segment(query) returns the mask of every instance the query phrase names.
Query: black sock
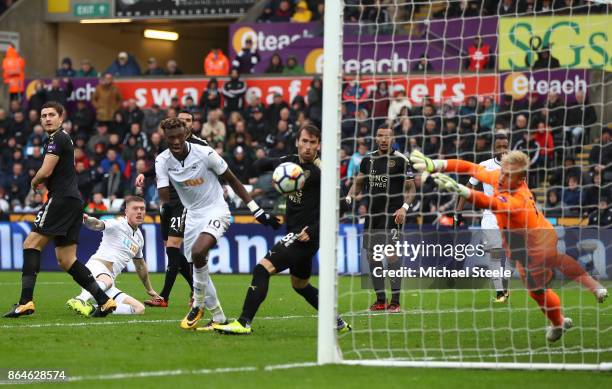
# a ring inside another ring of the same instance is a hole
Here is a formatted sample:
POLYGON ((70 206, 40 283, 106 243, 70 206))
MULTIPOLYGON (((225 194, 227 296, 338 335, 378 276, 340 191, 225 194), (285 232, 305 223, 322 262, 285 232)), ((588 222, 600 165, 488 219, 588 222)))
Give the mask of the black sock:
POLYGON ((95 299, 99 306, 104 305, 109 299, 105 292, 101 289, 95 280, 91 272, 87 267, 77 260, 76 260, 68 271, 68 272, 73 278, 80 286, 88 291, 95 299))
POLYGON ((181 253, 179 249, 175 247, 167 247, 166 251, 168 259, 168 265, 166 269, 164 282, 164 286, 160 294, 167 302, 172 289, 179 271, 179 264, 181 253))
POLYGON ((25 304, 28 302, 33 300, 33 293, 36 281, 37 275, 40 269, 41 251, 34 249, 24 249, 23 252, 22 284, 22 289, 19 304, 25 304))
POLYGON ((193 265, 187 261, 187 259, 180 250, 178 252, 180 256, 179 259, 179 272, 187 282, 191 290, 192 295, 193 293, 193 265))
MULTIPOLYGON (((395 304, 400 304, 400 295, 402 278, 399 276, 390 277, 391 293, 392 293, 391 302, 395 304)), ((402 261, 398 259, 393 260, 395 261, 389 261, 388 266, 389 270, 394 270, 396 275, 398 272, 402 264, 402 261)))
POLYGON ((377 270, 376 274, 382 275, 383 262, 379 261, 375 261, 371 260, 369 263, 370 269, 370 274, 372 281, 373 287, 377 297, 377 302, 385 303, 386 301, 385 286, 384 277, 375 277, 374 274, 375 274, 374 270, 378 268, 382 269, 378 271, 377 270))
POLYGON ((257 264, 254 269, 252 281, 247 293, 244 303, 242 312, 238 321, 244 326, 247 324, 251 323, 259 307, 266 297, 268 289, 270 274, 261 264, 257 264))
POLYGON ((294 288, 295 291, 299 294, 314 308, 318 310, 318 289, 310 284, 309 284, 304 288, 300 289, 294 288))

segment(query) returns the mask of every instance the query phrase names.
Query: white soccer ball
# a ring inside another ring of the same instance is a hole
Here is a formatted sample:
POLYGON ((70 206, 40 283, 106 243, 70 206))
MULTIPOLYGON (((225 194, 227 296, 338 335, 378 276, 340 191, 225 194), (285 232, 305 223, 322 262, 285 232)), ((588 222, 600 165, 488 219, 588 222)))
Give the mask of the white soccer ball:
POLYGON ((283 195, 288 195, 302 189, 306 179, 303 169, 297 164, 290 162, 286 162, 279 165, 274 171, 272 177, 272 182, 275 189, 283 195))

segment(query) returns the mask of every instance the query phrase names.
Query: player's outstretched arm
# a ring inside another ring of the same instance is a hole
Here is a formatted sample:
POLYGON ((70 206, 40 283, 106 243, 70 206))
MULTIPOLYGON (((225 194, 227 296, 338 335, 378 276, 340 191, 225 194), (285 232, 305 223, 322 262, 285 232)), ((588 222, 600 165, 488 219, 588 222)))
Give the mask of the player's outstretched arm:
POLYGON ((410 155, 410 160, 414 169, 423 173, 421 180, 424 182, 430 173, 439 172, 451 172, 468 174, 475 178, 481 182, 493 185, 497 184, 498 172, 489 172, 484 167, 474 163, 457 159, 447 159, 449 160, 433 159, 429 158, 419 151, 415 150, 410 155))
POLYGON ((243 185, 228 167, 224 173, 220 175, 230 186, 233 190, 248 207, 254 216, 260 224, 271 226, 273 229, 277 229, 281 227, 280 221, 277 217, 273 216, 262 209, 259 206, 251 197, 246 190, 243 185))
POLYGON ((100 220, 92 216, 86 215, 88 214, 83 214, 83 223, 88 229, 96 231, 103 231, 105 228, 105 223, 100 220))
POLYGON ((143 284, 148 295, 154 298, 161 298, 158 294, 152 287, 146 262, 143 258, 133 258, 133 262, 135 266, 136 271, 139 278, 143 284))
POLYGON ((450 177, 441 173, 435 173, 431 176, 440 189, 450 192, 456 193, 460 196, 471 202, 478 208, 496 210, 504 210, 508 211, 521 209, 521 206, 516 199, 510 197, 500 196, 496 197, 488 196, 482 192, 477 191, 469 188, 464 185, 458 183, 450 177))

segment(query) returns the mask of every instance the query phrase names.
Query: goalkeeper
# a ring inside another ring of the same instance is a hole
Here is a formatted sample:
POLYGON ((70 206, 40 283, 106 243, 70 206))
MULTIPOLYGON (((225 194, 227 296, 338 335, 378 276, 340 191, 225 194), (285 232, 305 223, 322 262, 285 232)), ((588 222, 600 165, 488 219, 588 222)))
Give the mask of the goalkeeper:
POLYGON ((607 290, 595 280, 570 256, 557 252, 557 236, 552 226, 537 208, 532 195, 525 181, 529 164, 529 157, 520 151, 511 151, 502 158, 501 170, 487 171, 484 167, 458 159, 440 160, 432 160, 418 151, 411 152, 410 159, 415 170, 423 172, 422 180, 426 179, 428 174, 433 173, 432 177, 440 189, 456 193, 479 208, 492 210, 502 231, 506 249, 509 253, 508 257, 515 261, 519 274, 530 295, 538 304, 552 325, 547 331, 546 338, 550 343, 560 339, 564 331, 572 327, 572 320, 563 316, 559 295, 547 287, 548 282, 552 279, 553 269, 558 269, 567 277, 579 283, 592 292, 601 304, 608 296, 607 290), (460 184, 440 171, 468 174, 482 182, 492 185, 494 189, 493 195, 489 196, 460 184))

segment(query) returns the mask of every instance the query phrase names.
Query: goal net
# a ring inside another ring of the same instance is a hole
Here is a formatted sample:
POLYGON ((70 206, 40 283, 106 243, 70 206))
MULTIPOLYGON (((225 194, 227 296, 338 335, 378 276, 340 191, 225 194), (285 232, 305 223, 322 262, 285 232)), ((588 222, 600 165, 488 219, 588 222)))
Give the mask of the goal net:
POLYGON ((612 369, 612 301, 603 301, 612 276, 612 110, 612 54, 611 5, 606 1, 466 1, 345 0, 325 3, 324 112, 323 116, 320 274, 319 363, 534 369, 612 369), (425 179, 404 160, 417 150, 432 159, 461 160, 484 166, 480 177, 458 172, 466 164, 446 162, 450 179, 489 195, 487 203, 497 211, 486 215, 480 207, 454 193, 441 190, 431 176, 425 179), (501 154, 514 149, 524 152, 528 166, 521 189, 498 187, 501 154), (352 325, 352 331, 337 334, 333 325, 336 313, 352 325), (402 208, 406 210, 403 225, 395 218, 402 208))

